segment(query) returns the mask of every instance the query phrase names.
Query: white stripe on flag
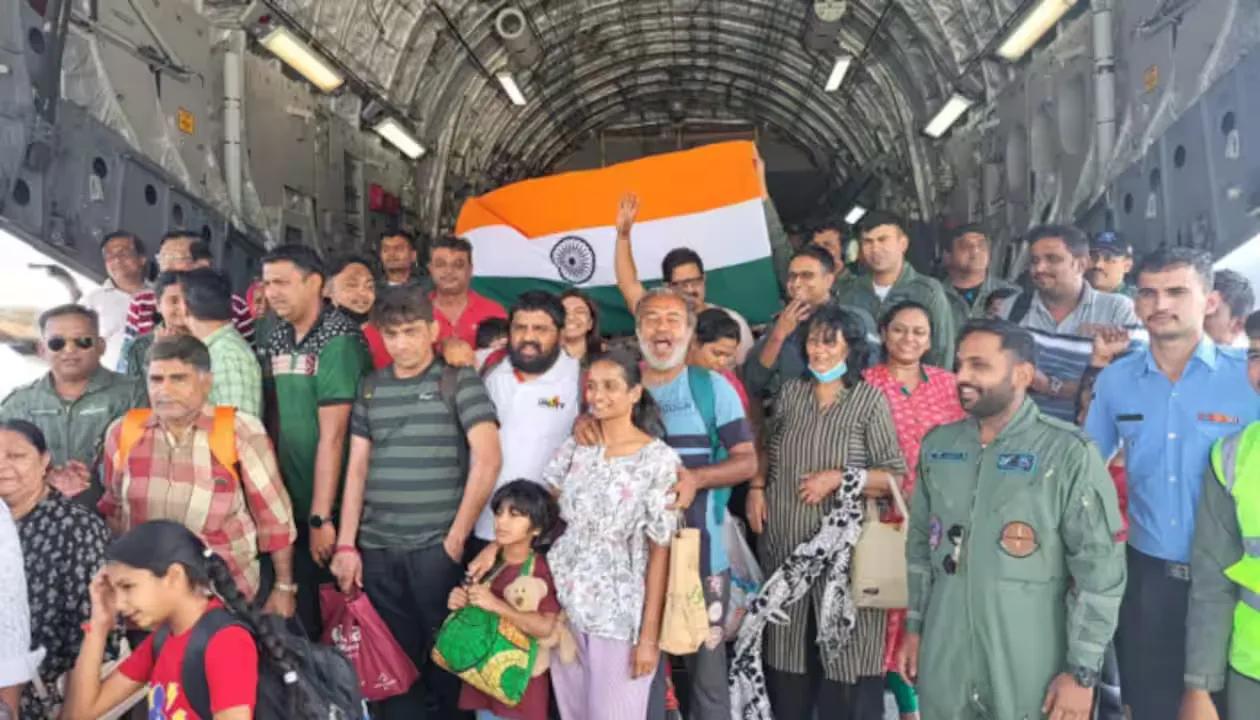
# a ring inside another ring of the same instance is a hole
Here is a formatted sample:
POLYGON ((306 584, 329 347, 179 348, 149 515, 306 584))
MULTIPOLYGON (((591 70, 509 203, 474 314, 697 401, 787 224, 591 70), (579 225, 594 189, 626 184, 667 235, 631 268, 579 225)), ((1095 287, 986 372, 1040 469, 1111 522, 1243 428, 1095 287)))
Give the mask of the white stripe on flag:
MULTIPOLYGON (((486 225, 469 230, 464 235, 472 243, 474 270, 477 277, 532 277, 591 287, 615 285, 614 257, 615 229, 613 225, 579 229, 530 239, 508 225, 486 225)), ((703 260, 707 272, 769 257, 770 246, 762 200, 755 199, 703 212, 637 223, 631 234, 634 257, 642 280, 660 280, 660 263, 668 252, 679 247, 687 247, 697 252, 703 260)))

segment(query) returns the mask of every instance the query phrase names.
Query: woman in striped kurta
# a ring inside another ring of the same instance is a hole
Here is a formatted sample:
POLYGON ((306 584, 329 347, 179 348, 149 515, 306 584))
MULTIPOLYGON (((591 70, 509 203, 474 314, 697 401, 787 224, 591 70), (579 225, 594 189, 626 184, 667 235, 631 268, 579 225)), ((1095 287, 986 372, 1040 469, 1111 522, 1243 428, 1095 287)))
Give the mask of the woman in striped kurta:
MULTIPOLYGON (((842 468, 869 468, 866 495, 878 497, 888 494, 888 487, 905 469, 888 404, 880 391, 860 380, 868 352, 861 323, 855 316, 831 304, 819 309, 810 320, 806 336, 807 376, 785 383, 776 402, 776 413, 769 445, 769 471, 766 489, 767 523, 760 547, 762 565, 769 573, 782 564, 795 547, 819 532, 823 518, 833 505, 832 493, 839 487, 842 468)), ((823 584, 819 580, 806 598, 786 608, 788 623, 768 626, 766 641, 767 683, 776 720, 806 720, 821 708, 830 720, 875 720, 883 715, 883 658, 886 612, 860 608, 849 642, 831 663, 819 653, 817 608, 821 607, 823 584)))

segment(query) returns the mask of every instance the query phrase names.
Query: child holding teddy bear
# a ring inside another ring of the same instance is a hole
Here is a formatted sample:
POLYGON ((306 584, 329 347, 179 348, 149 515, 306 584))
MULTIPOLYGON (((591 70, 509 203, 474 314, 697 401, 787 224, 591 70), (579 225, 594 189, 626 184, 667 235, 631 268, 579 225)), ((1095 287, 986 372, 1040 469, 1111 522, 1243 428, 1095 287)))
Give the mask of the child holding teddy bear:
POLYGON ((524 480, 516 480, 500 488, 490 500, 495 520, 495 543, 499 548, 497 565, 484 582, 466 584, 453 590, 447 603, 452 612, 471 604, 509 621, 526 634, 539 640, 540 650, 531 679, 521 700, 515 707, 505 705, 467 684, 463 686, 459 701, 459 709, 476 711, 477 720, 546 720, 548 716, 550 687, 545 648, 555 643, 561 631, 560 609, 550 571, 543 554, 534 550, 535 542, 546 536, 555 524, 558 514, 555 502, 547 490, 540 485, 524 480), (522 567, 533 554, 532 571, 526 576, 521 575, 522 567))

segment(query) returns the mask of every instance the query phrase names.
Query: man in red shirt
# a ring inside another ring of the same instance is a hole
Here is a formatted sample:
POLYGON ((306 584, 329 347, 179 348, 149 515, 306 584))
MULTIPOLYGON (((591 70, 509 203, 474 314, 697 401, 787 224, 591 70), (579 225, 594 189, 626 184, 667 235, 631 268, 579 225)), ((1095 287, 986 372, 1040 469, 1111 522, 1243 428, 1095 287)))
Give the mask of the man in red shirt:
POLYGON ((501 305, 471 290, 470 285, 473 273, 471 245, 467 239, 444 235, 433 243, 429 268, 435 289, 429 296, 434 309, 434 319, 439 327, 435 345, 448 365, 473 366, 475 361, 475 342, 477 325, 489 317, 507 318, 507 314, 501 305))

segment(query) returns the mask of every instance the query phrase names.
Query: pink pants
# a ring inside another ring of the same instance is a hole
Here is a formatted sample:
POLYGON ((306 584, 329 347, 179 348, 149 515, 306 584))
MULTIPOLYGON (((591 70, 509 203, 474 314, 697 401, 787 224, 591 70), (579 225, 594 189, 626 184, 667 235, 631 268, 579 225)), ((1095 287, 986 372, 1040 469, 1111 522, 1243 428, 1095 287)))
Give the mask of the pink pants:
POLYGON ((573 663, 565 664, 554 654, 550 670, 553 688, 562 720, 645 720, 654 673, 635 679, 630 674, 633 646, 630 642, 607 639, 574 632, 578 652, 573 663))

